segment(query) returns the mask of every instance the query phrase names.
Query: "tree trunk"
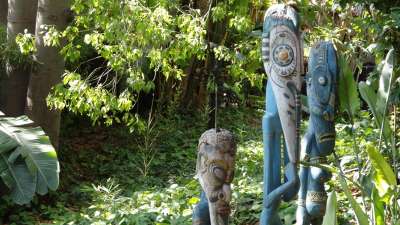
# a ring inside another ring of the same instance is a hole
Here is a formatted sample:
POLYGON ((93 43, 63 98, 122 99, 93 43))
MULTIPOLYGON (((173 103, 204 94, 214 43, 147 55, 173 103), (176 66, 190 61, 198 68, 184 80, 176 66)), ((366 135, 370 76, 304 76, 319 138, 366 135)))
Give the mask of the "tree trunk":
MULTIPOLYGON (((2 81, 1 94, 1 107, 4 113, 9 116, 19 116, 24 114, 26 99, 27 88, 29 79, 30 69, 31 69, 29 65, 19 64, 15 61, 8 61, 6 64, 6 75, 2 81)), ((8 0, 7 36, 8 45, 15 46, 15 38, 20 33, 24 33, 25 29, 32 34, 35 29, 35 22, 37 5, 37 1, 27 0, 8 0)))
POLYGON ((61 76, 64 71, 64 62, 63 57, 59 54, 60 48, 45 46, 44 43, 41 25, 53 25, 59 30, 65 29, 67 22, 69 0, 39 0, 38 5, 38 10, 36 22, 36 42, 37 52, 34 57, 36 62, 38 63, 31 75, 28 88, 27 105, 26 114, 36 123, 43 128, 46 133, 50 138, 53 145, 58 148, 59 129, 60 125, 61 113, 55 110, 50 110, 47 106, 46 99, 52 87, 61 81, 61 76))
POLYGON ((214 48, 225 44, 227 34, 226 26, 227 28, 227 16, 225 19, 218 22, 214 22, 209 18, 208 25, 207 37, 209 45, 209 49, 207 61, 206 83, 203 83, 201 90, 202 90, 203 94, 202 98, 206 99, 207 98, 206 94, 208 93, 208 106, 210 110, 208 116, 208 128, 218 128, 217 116, 219 104, 221 101, 220 96, 223 96, 220 94, 224 83, 222 76, 221 76, 225 69, 225 64, 221 61, 216 58, 214 52, 214 48), (214 91, 209 93, 207 91, 207 84, 208 80, 212 80, 214 84, 214 91))
MULTIPOLYGON (((209 46, 209 50, 207 58, 205 62, 195 59, 188 71, 189 71, 188 75, 183 79, 182 86, 182 91, 181 108, 185 111, 193 109, 205 108, 204 107, 207 103, 209 97, 213 97, 211 98, 214 99, 214 95, 210 96, 207 89, 207 85, 210 78, 215 79, 210 76, 215 65, 216 61, 214 58, 211 48, 218 45, 223 43, 226 31, 226 21, 215 23, 214 24, 210 18, 207 25, 207 39, 209 46)), ((210 0, 198 0, 194 2, 196 8, 200 9, 201 15, 207 13, 210 8, 210 0)), ((211 0, 212 6, 215 6, 216 2, 211 0)), ((214 121, 209 121, 209 124, 214 124, 214 121)), ((213 108, 210 108, 212 112, 210 113, 214 113, 213 108)), ((214 103, 210 103, 209 106, 213 104, 214 103)))
POLYGON ((0 26, 6 26, 7 24, 7 16, 8 4, 7 0, 0 0, 0 26))
MULTIPOLYGON (((7 0, 0 0, 0 27, 1 29, 5 29, 7 25, 7 18, 8 4, 7 0)), ((0 66, 0 110, 4 109, 2 108, 4 100, 3 96, 3 86, 2 86, 4 82, 3 81, 6 76, 4 67, 1 65, 0 66)), ((4 63, 2 62, 0 62, 0 64, 4 63)))

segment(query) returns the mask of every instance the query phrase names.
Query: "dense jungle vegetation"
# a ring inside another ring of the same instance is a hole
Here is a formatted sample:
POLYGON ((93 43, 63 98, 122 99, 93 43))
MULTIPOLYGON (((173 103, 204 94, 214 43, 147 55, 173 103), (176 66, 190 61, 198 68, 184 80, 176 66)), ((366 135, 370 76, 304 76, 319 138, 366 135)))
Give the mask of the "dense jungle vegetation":
MULTIPOLYGON (((273 4, 289 2, 262 0, 43 0, 0 0, 0 110, 10 117, 24 116, 17 119, 0 116, 0 224, 14 225, 33 224, 191 224, 192 210, 199 200, 200 185, 194 177, 198 139, 205 130, 216 126, 228 129, 237 135, 238 149, 232 201, 231 224, 257 225, 262 207, 263 151, 261 123, 265 107, 265 85, 267 80, 261 60, 261 35, 264 12, 273 4), (17 138, 10 142, 9 128, 17 138), (33 171, 35 175, 34 181, 25 177, 33 171), (49 138, 39 129, 33 126, 41 126, 49 138)), ((291 2, 300 11, 306 61, 310 47, 318 40, 331 40, 337 49, 340 72, 336 124, 337 133, 335 151, 326 164, 317 165, 332 172, 334 177, 325 185, 330 195, 327 212, 332 219, 323 224, 400 225, 400 53, 400 1, 376 0, 357 1, 339 0, 300 0, 291 2)), ((293 202, 281 204, 280 213, 286 224, 293 224, 297 204, 293 202)), ((303 113, 302 135, 307 128, 307 107, 303 113)))

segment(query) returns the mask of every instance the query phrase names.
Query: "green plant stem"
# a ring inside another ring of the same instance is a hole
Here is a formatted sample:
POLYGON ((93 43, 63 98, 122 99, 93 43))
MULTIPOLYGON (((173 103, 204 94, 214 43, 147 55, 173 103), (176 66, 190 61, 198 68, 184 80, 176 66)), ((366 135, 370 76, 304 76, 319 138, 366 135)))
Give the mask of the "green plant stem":
MULTIPOLYGON (((397 128, 396 124, 397 116, 397 109, 395 105, 393 113, 394 115, 394 132, 392 136, 392 142, 391 146, 392 150, 392 157, 394 172, 396 176, 396 180, 397 180, 398 172, 397 166, 397 161, 396 142, 396 132, 397 128)), ((398 188, 396 185, 396 189, 394 192, 392 216, 393 216, 392 224, 394 225, 397 223, 398 219, 397 198, 398 200, 399 192, 398 188)))
MULTIPOLYGON (((352 134, 351 134, 353 142, 353 148, 355 152, 359 176, 358 177, 358 181, 361 177, 362 167, 361 162, 359 157, 360 153, 360 150, 355 137, 354 132, 354 124, 353 115, 349 112, 351 127, 352 134)), ((366 211, 366 203, 365 198, 366 194, 364 190, 361 186, 359 186, 361 191, 362 195, 363 210, 366 211)), ((342 171, 340 167, 338 168, 342 171)))
POLYGON ((362 189, 361 185, 353 180, 347 177, 341 169, 340 166, 340 164, 337 164, 337 167, 340 169, 338 170, 333 167, 328 166, 323 164, 318 164, 312 163, 305 161, 300 161, 300 165, 301 164, 307 167, 316 167, 321 169, 326 170, 332 173, 337 173, 356 186, 357 188, 362 189), (340 172, 341 171, 343 172, 340 172))
MULTIPOLYGON (((388 108, 389 102, 389 98, 391 94, 392 84, 393 76, 391 76, 389 81, 388 90, 387 96, 385 100, 385 105, 384 110, 382 114, 382 120, 380 128, 379 145, 379 146, 378 150, 381 151, 382 143, 382 139, 384 127, 386 117, 386 113, 388 108)), ((386 144, 389 145, 389 143, 386 144)), ((389 141, 388 139, 387 141, 389 141)))
MULTIPOLYGON (((362 187, 356 182, 351 179, 347 178, 344 173, 341 167, 339 162, 339 158, 334 151, 333 154, 335 159, 335 163, 337 167, 339 170, 339 176, 342 176, 344 179, 349 181, 355 185, 361 192, 362 199, 364 206, 363 204, 364 208, 363 211, 366 212, 365 205, 365 200, 364 196, 365 193, 362 187)), ((366 214, 369 218, 370 221, 372 221, 369 214, 366 214)))
MULTIPOLYGON (((386 119, 386 113, 388 109, 389 102, 389 98, 391 93, 392 85, 392 75, 390 81, 389 79, 388 91, 387 98, 386 96, 384 110, 382 114, 382 121, 380 127, 378 151, 381 152, 382 148, 382 143, 384 128, 385 123, 386 119)), ((396 129, 394 129, 394 133, 392 133, 391 141, 392 143, 391 144, 388 142, 390 141, 385 139, 387 145, 389 145, 389 143, 391 145, 392 153, 392 160, 395 174, 397 177, 397 173, 396 152, 395 143, 393 138, 396 134, 396 129)), ((397 212, 396 208, 397 202, 397 192, 396 190, 394 196, 393 201, 393 205, 394 206, 390 207, 392 212, 392 219, 391 224, 393 224, 394 225, 397 217, 397 212)))

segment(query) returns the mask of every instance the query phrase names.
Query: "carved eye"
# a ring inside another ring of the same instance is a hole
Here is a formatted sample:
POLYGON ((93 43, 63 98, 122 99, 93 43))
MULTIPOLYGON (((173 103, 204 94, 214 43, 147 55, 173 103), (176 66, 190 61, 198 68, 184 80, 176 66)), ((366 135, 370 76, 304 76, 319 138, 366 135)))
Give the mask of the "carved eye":
POLYGON ((215 176, 219 181, 224 182, 225 178, 226 178, 226 174, 225 170, 220 167, 216 166, 212 168, 212 171, 215 176))
POLYGON ((218 199, 223 200, 224 198, 224 193, 222 192, 221 191, 218 195, 218 199))
POLYGON ((325 86, 327 82, 326 78, 323 76, 319 77, 318 80, 319 84, 325 86))

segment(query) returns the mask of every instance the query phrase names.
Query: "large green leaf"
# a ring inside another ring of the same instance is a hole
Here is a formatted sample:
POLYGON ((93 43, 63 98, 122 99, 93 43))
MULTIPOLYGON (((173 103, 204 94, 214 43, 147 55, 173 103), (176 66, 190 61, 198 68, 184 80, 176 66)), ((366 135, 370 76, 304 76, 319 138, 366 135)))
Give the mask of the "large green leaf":
POLYGON ((31 172, 37 172, 38 176, 38 187, 37 192, 40 194, 44 194, 48 192, 47 187, 53 190, 57 189, 59 182, 58 176, 59 174, 59 164, 57 160, 57 155, 54 149, 51 144, 49 139, 44 133, 42 129, 37 127, 25 130, 24 128, 21 132, 16 134, 16 136, 22 144, 19 148, 21 149, 22 155, 25 159, 27 165, 31 172))
MULTIPOLYGON (((373 88, 373 87, 362 81, 362 82, 359 83, 359 89, 361 96, 368 105, 370 110, 374 116, 376 125, 378 128, 381 127, 384 115, 383 116, 383 111, 380 111, 380 108, 377 107, 377 95, 373 88)), ((388 120, 385 120, 383 128, 383 134, 386 142, 390 140, 391 134, 392 132, 388 122, 388 120)))
POLYGON ((391 86, 393 82, 394 75, 393 71, 394 55, 394 49, 391 49, 386 56, 382 69, 379 82, 378 96, 376 104, 377 104, 377 107, 380 112, 384 112, 386 107, 386 104, 388 100, 390 94, 391 86))
POLYGON ((45 194, 50 190, 56 190, 59 184, 59 165, 56 152, 51 144, 49 139, 41 128, 33 126, 33 122, 25 116, 15 118, 7 117, 0 117, 0 153, 3 152, 2 156, 4 159, 0 168, 3 181, 8 185, 12 192, 12 196, 14 201, 19 204, 28 203, 32 198, 33 194, 27 194, 28 190, 23 191, 19 185, 23 181, 29 183, 28 187, 33 189, 28 189, 34 193, 45 194), (6 148, 2 145, 4 143, 8 150, 1 150, 6 148))
POLYGON ((359 90, 363 99, 366 101, 370 109, 374 116, 377 127, 382 129, 382 133, 386 143, 391 143, 391 139, 392 131, 389 124, 388 120, 386 116, 387 107, 391 93, 391 90, 396 76, 393 71, 394 55, 394 51, 395 50, 391 49, 386 56, 386 59, 382 63, 382 68, 380 76, 379 87, 377 91, 372 87, 364 82, 359 82, 359 90))
POLYGON ((350 204, 354 211, 357 220, 359 225, 369 225, 369 222, 368 217, 357 202, 352 195, 351 191, 350 191, 345 179, 341 173, 338 177, 342 188, 350 204))
POLYGON ((381 200, 381 198, 380 198, 376 188, 374 188, 372 192, 372 200, 374 216, 374 220, 376 225, 385 225, 385 215, 384 204, 381 200))
POLYGON ((25 204, 30 202, 34 195, 36 186, 36 176, 31 174, 27 169, 26 165, 22 164, 13 164, 9 163, 5 154, 0 154, 0 176, 5 184, 10 188, 11 192, 11 197, 15 203, 20 204, 25 204))
POLYGON ((339 77, 338 91, 339 101, 339 108, 341 112, 347 112, 350 116, 354 116, 360 108, 360 100, 358 96, 357 87, 356 81, 354 80, 353 73, 344 56, 341 56, 339 59, 340 70, 339 77))
POLYGON ((367 150, 370 161, 371 159, 372 166, 375 171, 374 178, 375 187, 379 191, 379 195, 387 204, 390 199, 393 190, 397 184, 396 177, 390 165, 386 161, 380 152, 372 145, 368 145, 367 150))
POLYGON ((0 130, 0 154, 3 153, 5 153, 13 149, 18 146, 18 142, 14 139, 5 133, 0 130))
POLYGON ((337 200, 335 191, 331 191, 333 192, 329 195, 327 202, 327 206, 325 215, 323 219, 323 224, 321 225, 337 225, 337 219, 336 215, 337 209, 337 200))

